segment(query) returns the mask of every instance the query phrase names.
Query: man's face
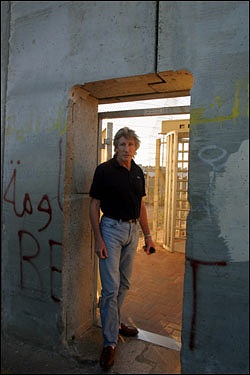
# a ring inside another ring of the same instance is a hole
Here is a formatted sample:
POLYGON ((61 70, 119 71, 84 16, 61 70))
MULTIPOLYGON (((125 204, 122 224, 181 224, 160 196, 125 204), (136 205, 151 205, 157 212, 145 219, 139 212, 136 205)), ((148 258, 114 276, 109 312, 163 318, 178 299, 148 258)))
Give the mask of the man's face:
POLYGON ((121 137, 118 141, 118 145, 116 149, 117 157, 120 160, 124 162, 129 161, 133 158, 136 152, 136 147, 135 142, 133 138, 127 139, 125 137, 121 137))

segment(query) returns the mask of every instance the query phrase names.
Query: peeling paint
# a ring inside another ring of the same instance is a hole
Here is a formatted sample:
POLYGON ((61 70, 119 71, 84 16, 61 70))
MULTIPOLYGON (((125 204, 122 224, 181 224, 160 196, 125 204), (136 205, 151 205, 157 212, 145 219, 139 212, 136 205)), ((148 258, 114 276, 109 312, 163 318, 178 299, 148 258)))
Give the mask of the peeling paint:
POLYGON ((248 226, 245 224, 248 223, 249 203, 249 194, 248 175, 249 165, 247 156, 249 147, 249 141, 245 140, 241 145, 238 151, 230 156, 229 157, 223 168, 224 172, 217 175, 214 182, 214 190, 210 201, 217 209, 218 220, 221 232, 220 237, 222 236, 229 249, 229 254, 233 262, 242 262, 249 261, 249 253, 248 226))

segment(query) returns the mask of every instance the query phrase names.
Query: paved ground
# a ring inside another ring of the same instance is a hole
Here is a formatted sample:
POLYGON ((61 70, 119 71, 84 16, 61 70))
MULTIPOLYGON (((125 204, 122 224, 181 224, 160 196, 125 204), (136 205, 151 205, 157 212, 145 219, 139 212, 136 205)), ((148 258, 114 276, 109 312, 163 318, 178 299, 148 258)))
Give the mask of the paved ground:
MULTIPOLYGON (((122 313, 125 322, 135 324, 139 329, 138 338, 120 338, 116 353, 115 364, 108 373, 121 374, 181 374, 180 353, 183 285, 184 263, 184 254, 180 252, 170 253, 158 246, 155 254, 147 256, 139 246, 134 267, 131 288, 125 302, 122 313)), ((97 327, 86 333, 77 343, 66 349, 61 349, 54 352, 19 341, 13 339, 9 342, 2 342, 1 349, 1 374, 103 374, 99 366, 99 358, 102 347, 101 328, 97 327)))
MULTIPOLYGON (((169 336, 181 342, 182 312, 185 257, 184 252, 177 252, 171 253, 164 249, 158 245, 156 248, 156 253, 148 256, 144 252, 141 247, 138 247, 137 254, 135 258, 133 273, 131 281, 131 287, 125 300, 122 310, 122 316, 124 320, 144 330, 165 336, 169 336)), ((180 241, 179 247, 184 245, 180 241)))

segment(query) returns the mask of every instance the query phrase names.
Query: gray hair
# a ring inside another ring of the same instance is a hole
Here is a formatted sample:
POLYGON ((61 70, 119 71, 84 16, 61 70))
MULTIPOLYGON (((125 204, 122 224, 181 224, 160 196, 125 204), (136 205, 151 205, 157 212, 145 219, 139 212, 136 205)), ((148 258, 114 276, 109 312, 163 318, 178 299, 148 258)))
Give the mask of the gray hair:
POLYGON ((137 150, 140 146, 141 141, 135 132, 135 131, 127 127, 124 127, 117 131, 117 132, 115 135, 113 142, 115 149, 118 147, 118 143, 120 138, 123 137, 127 139, 129 139, 133 138, 135 143, 136 149, 137 150))

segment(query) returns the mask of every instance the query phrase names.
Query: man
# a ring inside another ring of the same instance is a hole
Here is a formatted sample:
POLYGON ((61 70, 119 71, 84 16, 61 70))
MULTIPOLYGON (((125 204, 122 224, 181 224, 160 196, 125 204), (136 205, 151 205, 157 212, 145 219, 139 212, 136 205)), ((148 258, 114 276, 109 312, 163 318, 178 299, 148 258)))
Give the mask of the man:
POLYGON ((100 364, 103 369, 109 369, 114 363, 115 351, 119 333, 126 336, 136 336, 138 332, 137 327, 127 326, 120 321, 120 310, 126 294, 130 286, 133 262, 139 239, 139 226, 141 226, 145 239, 145 252, 150 255, 150 248, 154 246, 150 233, 147 217, 146 206, 142 199, 145 195, 145 183, 143 171, 133 160, 140 145, 140 141, 134 130, 124 127, 116 133, 113 144, 115 153, 112 158, 96 167, 90 191, 90 218, 95 240, 95 252, 99 258, 99 268, 102 287, 100 302, 100 311, 104 344, 100 360, 100 364))

